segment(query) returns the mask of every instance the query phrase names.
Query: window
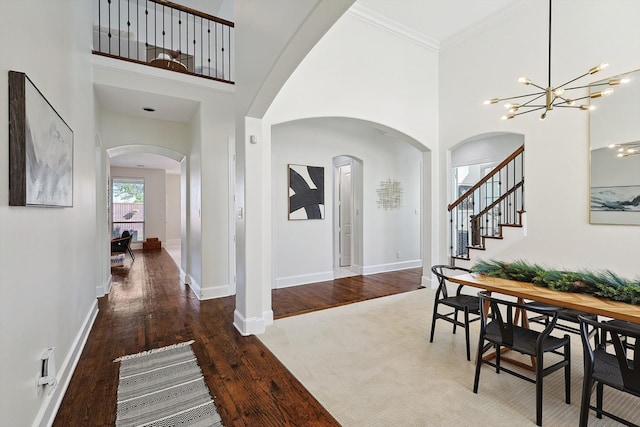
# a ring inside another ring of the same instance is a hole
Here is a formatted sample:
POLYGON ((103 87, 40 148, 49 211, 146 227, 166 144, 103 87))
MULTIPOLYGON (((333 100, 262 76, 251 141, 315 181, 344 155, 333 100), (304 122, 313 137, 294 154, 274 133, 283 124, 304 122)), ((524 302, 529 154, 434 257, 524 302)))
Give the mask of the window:
POLYGON ((145 239, 144 234, 145 227, 144 214, 144 193, 145 187, 144 180, 140 178, 114 178, 112 182, 112 237, 120 237, 124 231, 128 231, 133 236, 132 241, 142 241, 145 239))

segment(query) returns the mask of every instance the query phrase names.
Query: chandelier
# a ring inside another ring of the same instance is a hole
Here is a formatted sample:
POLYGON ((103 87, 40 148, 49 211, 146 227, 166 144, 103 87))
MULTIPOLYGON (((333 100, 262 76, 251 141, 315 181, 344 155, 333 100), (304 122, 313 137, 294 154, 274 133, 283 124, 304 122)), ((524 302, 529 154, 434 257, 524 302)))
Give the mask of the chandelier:
POLYGON ((551 34, 552 0, 549 0, 549 31, 548 64, 548 84, 546 88, 535 83, 526 77, 520 77, 517 82, 540 89, 539 91, 523 95, 501 98, 492 98, 484 101, 484 105, 495 104, 502 101, 510 101, 503 105, 507 110, 506 114, 500 117, 504 120, 512 119, 516 116, 536 111, 544 110, 539 119, 544 120, 548 112, 555 107, 562 108, 576 108, 582 110, 594 110, 595 106, 587 104, 580 104, 575 102, 609 95, 613 93, 612 87, 628 81, 627 79, 615 78, 596 84, 568 87, 566 86, 582 78, 596 73, 608 67, 608 63, 602 63, 590 69, 585 73, 558 86, 553 87, 551 83, 551 34), (592 88, 598 86, 609 86, 600 90, 592 92, 588 95, 576 98, 570 98, 568 92, 579 89, 592 88), (527 98, 524 103, 513 102, 513 101, 527 98))
POLYGON ((611 144, 607 147, 616 151, 617 153, 617 157, 627 157, 632 155, 636 155, 640 154, 640 140, 635 142, 628 143, 622 144, 611 144))

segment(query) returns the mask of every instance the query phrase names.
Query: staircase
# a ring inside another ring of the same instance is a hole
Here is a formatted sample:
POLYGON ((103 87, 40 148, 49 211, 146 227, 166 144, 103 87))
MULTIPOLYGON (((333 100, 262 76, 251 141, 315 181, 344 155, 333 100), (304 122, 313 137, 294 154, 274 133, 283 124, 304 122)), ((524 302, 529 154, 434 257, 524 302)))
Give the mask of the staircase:
POLYGON ((487 239, 503 240, 506 228, 513 227, 521 228, 523 224, 524 206, 524 145, 516 150, 490 172, 455 201, 448 205, 450 224, 450 251, 451 265, 470 265, 472 251, 485 251, 487 239))

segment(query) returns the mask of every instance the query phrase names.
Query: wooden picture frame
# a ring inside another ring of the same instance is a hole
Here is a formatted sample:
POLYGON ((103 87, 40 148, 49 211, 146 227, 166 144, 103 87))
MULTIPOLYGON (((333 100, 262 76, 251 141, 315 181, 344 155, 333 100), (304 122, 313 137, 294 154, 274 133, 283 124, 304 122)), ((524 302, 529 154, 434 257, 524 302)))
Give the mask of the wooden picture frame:
POLYGON ((27 76, 23 72, 9 71, 9 206, 73 207, 73 133, 71 129, 27 76))

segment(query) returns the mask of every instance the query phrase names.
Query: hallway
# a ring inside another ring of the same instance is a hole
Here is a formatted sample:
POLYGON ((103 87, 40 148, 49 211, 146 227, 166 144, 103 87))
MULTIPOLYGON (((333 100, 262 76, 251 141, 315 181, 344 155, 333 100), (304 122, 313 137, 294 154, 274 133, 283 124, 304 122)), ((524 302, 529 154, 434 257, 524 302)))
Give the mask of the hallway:
MULTIPOLYGON (((99 300, 99 312, 53 426, 112 426, 115 422, 116 395, 118 379, 118 364, 112 361, 118 357, 193 339, 193 348, 225 426, 288 425, 323 426, 338 425, 333 418, 301 385, 266 348, 255 336, 240 336, 232 324, 235 296, 200 302, 188 287, 180 285, 178 268, 167 252, 163 251, 137 252, 135 262, 127 258, 124 267, 112 269, 113 283, 111 293, 99 300)), ((332 281, 277 290, 273 292, 274 317, 282 317, 381 296, 413 290, 420 286, 420 268, 365 277, 359 276, 332 281)))

